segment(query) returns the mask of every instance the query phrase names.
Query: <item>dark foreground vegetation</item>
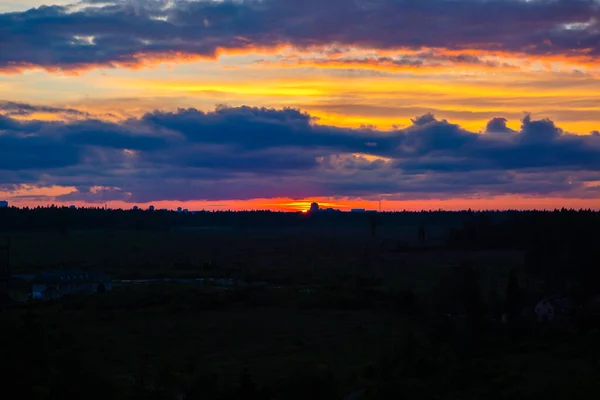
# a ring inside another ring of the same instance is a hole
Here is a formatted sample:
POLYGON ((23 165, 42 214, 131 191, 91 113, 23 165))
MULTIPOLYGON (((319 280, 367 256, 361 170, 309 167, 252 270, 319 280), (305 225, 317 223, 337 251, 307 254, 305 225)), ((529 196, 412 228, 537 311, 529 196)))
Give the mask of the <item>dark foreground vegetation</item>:
POLYGON ((50 269, 65 265, 87 269, 101 268, 115 277, 228 277, 242 281, 268 281, 265 287, 225 287, 173 284, 116 285, 111 293, 9 305, 0 313, 1 369, 5 391, 27 398, 150 399, 402 399, 588 399, 600 396, 600 322, 594 300, 600 292, 600 214, 589 211, 478 213, 429 213, 308 215, 260 213, 186 215, 163 212, 166 226, 144 227, 157 214, 92 210, 46 209, 48 223, 30 224, 31 218, 45 220, 43 210, 0 210, 0 226, 11 239, 11 264, 14 274, 50 269), (574 306, 550 322, 540 322, 534 308, 541 298, 558 295, 572 299, 574 306), (140 226, 128 225, 115 215, 146 221, 140 226), (104 216, 87 223, 88 213, 104 216), (71 219, 55 218, 62 213, 71 219))

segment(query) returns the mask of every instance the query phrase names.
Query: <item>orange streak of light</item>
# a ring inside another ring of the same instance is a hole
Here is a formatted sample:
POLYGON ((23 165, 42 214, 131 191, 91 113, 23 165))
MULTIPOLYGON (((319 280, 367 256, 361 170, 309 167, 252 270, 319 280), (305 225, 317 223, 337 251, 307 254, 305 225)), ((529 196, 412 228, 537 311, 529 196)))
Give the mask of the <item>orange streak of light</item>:
MULTIPOLYGON (((450 211, 470 209, 475 210, 501 210, 512 209, 516 210, 535 209, 580 208, 600 209, 598 199, 563 198, 557 197, 530 197, 508 195, 488 197, 411 200, 383 200, 383 211, 399 211, 444 210, 450 211)), ((173 210, 179 207, 186 208, 190 210, 234 211, 247 210, 266 210, 292 212, 302 212, 307 210, 312 202, 316 201, 322 209, 329 207, 347 211, 353 208, 378 209, 378 200, 372 200, 345 198, 336 199, 328 198, 316 198, 296 200, 287 198, 235 200, 211 201, 189 201, 185 202, 169 201, 160 201, 149 203, 136 203, 142 208, 146 208, 152 204, 157 209, 165 208, 173 210)), ((114 201, 103 203, 87 204, 83 202, 43 202, 39 200, 15 199, 8 198, 11 204, 22 207, 53 204, 98 207, 106 205, 111 208, 131 209, 134 204, 120 201, 114 201)), ((64 190, 60 191, 53 189, 56 193, 64 194, 64 190)))
POLYGON ((293 68, 306 67, 324 69, 362 69, 391 72, 409 72, 417 74, 428 74, 434 72, 488 72, 517 71, 521 68, 517 66, 507 65, 471 64, 466 63, 434 64, 413 65, 407 64, 398 64, 391 61, 384 61, 371 58, 367 58, 360 60, 354 60, 350 61, 337 59, 325 60, 301 60, 289 62, 280 61, 276 62, 265 61, 254 66, 276 68, 293 68))
MULTIPOLYGON (((245 55, 258 55, 263 56, 276 55, 289 50, 295 55, 326 51, 329 46, 319 45, 312 45, 299 48, 288 44, 281 44, 274 46, 263 46, 250 43, 247 39, 238 38, 243 44, 236 48, 218 47, 210 54, 198 54, 173 51, 154 53, 139 52, 131 55, 131 60, 112 61, 101 63, 86 63, 51 66, 42 66, 25 62, 12 62, 0 69, 0 73, 9 74, 19 74, 29 70, 40 70, 52 73, 61 73, 67 75, 76 75, 98 68, 122 68, 134 70, 145 68, 153 68, 163 63, 172 64, 189 63, 199 61, 215 61, 225 56, 245 55)), ((385 49, 376 49, 364 47, 355 47, 334 55, 337 56, 341 54, 347 56, 354 55, 359 56, 372 51, 379 56, 395 56, 401 53, 406 55, 430 52, 448 55, 468 55, 517 59, 526 62, 549 63, 556 62, 573 64, 575 66, 590 68, 599 68, 600 64, 591 49, 572 50, 562 54, 546 54, 534 55, 524 52, 492 51, 481 49, 469 49, 453 50, 441 48, 421 48, 417 50, 404 47, 385 49)), ((321 64, 317 62, 316 66, 327 69, 327 63, 321 64)), ((477 66, 487 69, 484 63, 477 66)))

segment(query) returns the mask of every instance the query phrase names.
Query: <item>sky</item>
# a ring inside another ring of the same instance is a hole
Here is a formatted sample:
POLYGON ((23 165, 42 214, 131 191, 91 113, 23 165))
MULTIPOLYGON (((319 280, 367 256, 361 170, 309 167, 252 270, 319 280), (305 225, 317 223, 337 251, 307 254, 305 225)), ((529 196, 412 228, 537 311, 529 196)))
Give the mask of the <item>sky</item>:
POLYGON ((154 205, 158 208, 306 210, 314 200, 326 207, 379 209, 380 200, 383 210, 600 208, 600 0, 591 0, 0 0, 0 199, 20 207, 53 204, 123 208, 154 205))

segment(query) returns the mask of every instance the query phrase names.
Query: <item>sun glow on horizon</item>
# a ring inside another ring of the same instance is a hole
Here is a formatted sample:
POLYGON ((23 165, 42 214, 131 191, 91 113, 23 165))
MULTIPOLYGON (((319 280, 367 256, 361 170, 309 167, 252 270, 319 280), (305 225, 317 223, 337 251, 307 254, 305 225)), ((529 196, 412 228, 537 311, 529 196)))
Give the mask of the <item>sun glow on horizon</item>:
MULTIPOLYGON (((332 208, 347 212, 353 209, 379 210, 380 204, 379 200, 374 200, 355 198, 334 199, 330 198, 314 198, 299 200, 283 198, 211 201, 189 201, 185 202, 175 201, 129 202, 108 200, 103 202, 90 203, 83 201, 57 201, 51 197, 44 199, 44 197, 62 195, 72 193, 75 188, 51 188, 36 192, 29 188, 20 191, 18 196, 11 196, 6 192, 0 192, 0 196, 4 196, 11 206, 22 207, 31 207, 55 205, 59 206, 94 207, 114 209, 131 209, 135 206, 145 210, 154 205, 156 210, 164 209, 175 211, 180 207, 192 211, 256 211, 267 210, 277 212, 296 212, 307 213, 313 201, 319 204, 320 209, 332 208), (22 196, 25 192, 29 196, 22 196)), ((470 209, 475 211, 492 210, 525 210, 529 209, 550 210, 559 209, 569 204, 568 208, 600 210, 600 205, 596 199, 585 199, 547 198, 536 196, 516 196, 505 195, 501 196, 437 199, 411 200, 399 200, 389 199, 381 201, 381 211, 386 212, 413 211, 458 211, 470 209)))
POLYGON ((600 170, 596 161, 600 156, 600 63, 596 56, 600 48, 592 39, 598 28, 597 7, 588 2, 528 2, 526 13, 520 1, 497 5, 475 0, 463 7, 436 7, 382 0, 375 5, 350 3, 344 8, 298 2, 227 3, 227 7, 203 2, 82 2, 66 0, 9 0, 0 4, 0 19, 8 26, 0 36, 4 53, 0 60, 0 151, 1 197, 17 205, 101 205, 129 209, 138 198, 142 207, 220 210, 264 209, 305 213, 314 200, 323 208, 349 210, 353 208, 380 209, 376 199, 384 199, 383 210, 598 207, 600 170), (488 27, 479 20, 486 11, 502 14, 502 25, 488 27), (339 22, 321 29, 319 18, 340 14, 339 22), (125 21, 127 30, 115 27, 125 21))

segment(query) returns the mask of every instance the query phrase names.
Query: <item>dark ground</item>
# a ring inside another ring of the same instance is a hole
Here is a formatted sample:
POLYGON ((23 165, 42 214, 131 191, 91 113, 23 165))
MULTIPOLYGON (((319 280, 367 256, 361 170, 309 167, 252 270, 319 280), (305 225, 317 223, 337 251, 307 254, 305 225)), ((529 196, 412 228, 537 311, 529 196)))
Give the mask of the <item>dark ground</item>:
MULTIPOLYGON (((89 230, 11 232, 11 261, 14 273, 40 271, 64 266, 102 270, 116 278, 185 277, 227 277, 250 281, 267 281, 271 285, 261 288, 230 288, 165 284, 116 286, 112 292, 98 295, 68 298, 55 302, 16 305, 0 313, 3 343, 1 361, 8 388, 28 398, 135 398, 174 399, 186 393, 188 399, 339 399, 356 392, 365 400, 409 397, 415 399, 595 398, 600 392, 600 338, 598 328, 540 326, 527 320, 501 325, 496 309, 503 309, 510 269, 515 269, 524 294, 536 278, 528 271, 526 252, 521 249, 463 249, 406 247, 407 242, 414 243, 418 226, 380 228, 373 239, 367 224, 350 229, 317 228, 253 229, 211 228, 158 231, 105 229, 89 230), (476 278, 471 287, 462 282, 464 271, 472 271, 476 278), (476 312, 469 305, 481 302, 483 308, 476 312)), ((527 306, 537 299, 532 295, 522 302, 527 306)))

